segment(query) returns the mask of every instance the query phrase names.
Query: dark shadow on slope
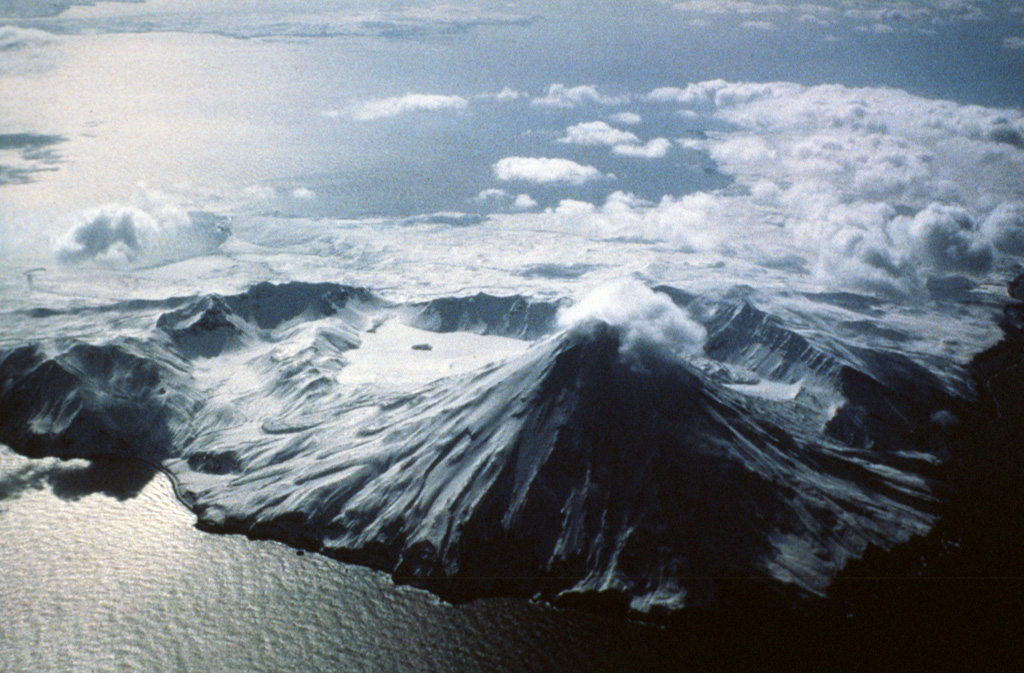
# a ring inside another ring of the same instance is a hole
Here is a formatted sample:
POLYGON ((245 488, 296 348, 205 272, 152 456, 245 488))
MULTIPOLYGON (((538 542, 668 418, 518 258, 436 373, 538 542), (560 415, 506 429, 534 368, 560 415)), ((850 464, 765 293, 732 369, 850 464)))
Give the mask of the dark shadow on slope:
MULTIPOLYGON (((890 451, 931 448, 929 435, 934 432, 933 413, 947 411, 956 404, 937 375, 892 348, 848 346, 842 350, 794 330, 778 317, 758 308, 744 297, 714 309, 706 316, 699 298, 665 285, 654 289, 667 295, 674 303, 689 310, 708 330, 703 352, 716 361, 742 365, 764 378, 792 383, 814 379, 842 394, 846 401, 827 422, 825 429, 827 435, 852 447, 890 451)), ((829 301, 866 311, 871 305, 868 298, 842 293, 827 295, 829 301)), ((906 336, 895 331, 871 326, 872 335, 888 338, 897 343, 906 336)), ((847 321, 840 326, 858 325, 847 321)), ((819 300, 826 295, 814 295, 819 300)))
POLYGON ((177 308, 192 298, 186 297, 171 297, 166 299, 156 300, 146 300, 140 299, 123 301, 105 305, 72 307, 59 309, 43 307, 28 309, 18 312, 31 318, 44 319, 53 317, 115 313, 121 313, 154 310, 169 310, 177 308))
POLYGON ((414 327, 428 331, 443 333, 462 331, 485 335, 495 335, 530 340, 534 340, 554 330, 560 302, 535 301, 521 295, 505 296, 496 296, 484 293, 474 295, 463 297, 444 297, 421 303, 411 305, 412 313, 407 319, 407 323, 414 327))
MULTIPOLYGON (((952 442, 952 458, 942 470, 949 492, 939 524, 928 534, 888 551, 872 548, 860 559, 852 562, 834 579, 828 598, 807 602, 794 611, 760 595, 747 583, 736 583, 734 599, 722 601, 723 610, 715 614, 690 611, 674 617, 670 628, 687 648, 684 660, 716 670, 821 670, 823 661, 838 670, 870 671, 907 669, 940 671, 1011 670, 1024 660, 1024 434, 1024 312, 1024 303, 1007 306, 1001 323, 1005 340, 975 357, 970 366, 979 394, 976 403, 963 402, 951 410, 959 419, 952 442)), ((1023 275, 1011 284, 1011 296, 1022 285, 1023 275)))
MULTIPOLYGON (((194 298, 183 305, 160 316, 156 328, 168 335, 183 354, 189 357, 213 357, 244 344, 247 338, 256 338, 298 320, 314 320, 341 315, 350 304, 376 304, 380 301, 366 289, 327 283, 310 283, 296 282, 277 284, 264 282, 256 284, 241 294, 225 296, 211 295, 194 298)), ((359 344, 355 331, 337 334, 337 343, 349 348, 359 344)), ((359 326, 359 320, 349 316, 353 329, 359 326)))
POLYGON ((76 344, 51 358, 38 346, 24 346, 0 354, 0 440, 19 453, 32 457, 54 456, 59 458, 134 457, 158 461, 174 446, 175 429, 186 428, 203 402, 190 393, 180 364, 131 339, 103 345, 76 344))
POLYGON ((885 301, 876 297, 848 292, 836 291, 838 292, 803 293, 805 297, 817 302, 834 305, 848 310, 873 316, 878 316, 882 314, 885 301))
POLYGON ((895 343, 903 343, 911 340, 910 335, 902 331, 882 326, 872 319, 863 319, 861 320, 847 320, 841 321, 837 324, 840 334, 848 338, 866 338, 870 340, 895 343))
POLYGON ((350 301, 372 302, 376 299, 368 290, 331 283, 311 283, 295 282, 280 284, 263 282, 250 287, 245 293, 223 298, 235 314, 263 329, 274 329, 300 316, 315 319, 334 315, 347 306, 350 301))
POLYGON ((940 303, 969 304, 971 300, 971 292, 977 285, 971 278, 964 276, 952 275, 950 276, 933 276, 928 278, 926 282, 926 289, 933 300, 940 303))
MULTIPOLYGON (((771 441, 752 420, 750 425, 726 402, 716 397, 693 372, 660 360, 648 370, 620 359, 621 335, 603 323, 595 323, 583 338, 571 341, 554 358, 537 393, 538 402, 557 406, 561 400, 574 399, 566 413, 555 413, 557 428, 553 433, 528 425, 509 465, 535 461, 537 448, 546 448, 547 457, 537 471, 513 529, 497 539, 489 532, 508 510, 510 493, 516 492, 516 469, 508 469, 465 530, 463 576, 486 577, 487 591, 500 594, 522 591, 520 576, 536 575, 556 554, 563 531, 558 514, 578 505, 576 520, 581 540, 605 540, 563 556, 537 585, 552 597, 588 572, 587 563, 598 557, 630 578, 654 577, 649 549, 671 549, 680 564, 657 568, 664 575, 676 574, 701 603, 716 592, 714 577, 729 573, 731 567, 753 568, 771 553, 766 541, 750 530, 751 509, 782 509, 770 484, 731 452, 731 441, 722 441, 719 432, 755 435, 759 441, 771 441), (550 448, 532 446, 531 437, 548 434, 555 440, 550 448), (573 493, 587 494, 583 504, 573 503, 573 493), (715 424, 728 424, 728 432, 715 424)), ((585 592, 562 601, 626 614, 630 599, 617 591, 585 592)))
POLYGON ((569 279, 576 279, 581 277, 592 270, 599 268, 595 265, 578 263, 569 265, 553 263, 544 263, 529 266, 518 272, 522 276, 526 278, 569 279))

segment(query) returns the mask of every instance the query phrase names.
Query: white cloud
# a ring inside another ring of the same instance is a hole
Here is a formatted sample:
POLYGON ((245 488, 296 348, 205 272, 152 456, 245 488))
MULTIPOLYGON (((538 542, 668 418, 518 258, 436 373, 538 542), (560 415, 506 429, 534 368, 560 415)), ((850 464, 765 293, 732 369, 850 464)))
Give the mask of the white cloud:
POLYGON ((912 217, 903 216, 892 219, 887 229, 893 241, 893 247, 905 257, 925 267, 942 273, 959 272, 970 274, 985 274, 992 268, 994 256, 992 247, 978 233, 978 228, 967 211, 963 208, 933 203, 912 217))
POLYGON ((496 93, 491 93, 479 94, 473 97, 482 100, 500 102, 508 102, 518 100, 526 95, 508 87, 504 87, 502 90, 496 93))
POLYGON ((628 102, 629 96, 610 96, 602 94, 592 85, 583 85, 569 88, 560 83, 550 85, 545 95, 534 99, 531 104, 535 106, 568 109, 587 104, 600 105, 616 105, 628 102))
POLYGON ((521 193, 515 199, 513 203, 513 208, 521 211, 532 210, 538 207, 538 204, 529 194, 521 193))
POLYGON ((778 155, 778 151, 765 139, 757 135, 743 134, 744 135, 728 136, 719 140, 712 145, 712 157, 721 164, 732 166, 757 164, 774 160, 778 155))
POLYGON ((230 235, 225 218, 202 212, 187 212, 158 195, 140 191, 135 204, 112 204, 84 212, 63 236, 55 242, 53 251, 55 259, 64 264, 75 264, 87 262, 116 266, 165 263, 209 253, 216 249, 230 235))
POLYGON ((888 34, 896 32, 894 27, 892 25, 883 23, 875 23, 871 24, 867 24, 855 27, 855 30, 862 32, 868 32, 878 34, 888 34))
POLYGON ((483 203, 504 201, 510 198, 510 195, 505 190, 497 188, 489 188, 481 191, 474 198, 474 200, 483 203))
POLYGON ((593 166, 583 165, 567 159, 552 158, 508 157, 493 164, 493 171, 498 180, 505 181, 521 181, 537 183, 563 183, 578 185, 607 177, 593 166))
POLYGON ((630 132, 615 128, 602 121, 594 121, 577 124, 566 129, 566 135, 558 142, 592 146, 598 145, 611 146, 627 143, 638 143, 639 139, 636 135, 630 132))
POLYGON ((850 209, 844 226, 833 226, 819 260, 818 271, 847 286, 891 297, 921 293, 925 287, 924 280, 927 276, 953 274, 984 275, 992 269, 995 257, 994 250, 966 211, 960 207, 932 204, 914 216, 897 216, 894 210, 887 206, 875 204, 850 209))
MULTIPOLYGON (((409 94, 404 96, 366 101, 352 106, 347 112, 355 121, 372 121, 385 118, 391 118, 412 112, 466 109, 468 105, 468 100, 460 96, 455 96, 432 94, 409 94)), ((332 115, 333 110, 325 114, 332 115)))
POLYGON ((672 142, 665 138, 655 138, 644 145, 626 144, 620 144, 613 147, 613 153, 617 155, 635 158, 650 159, 664 158, 672 146, 672 142))
POLYGON ((1008 50, 1024 50, 1024 37, 1018 36, 1011 36, 1003 39, 1002 44, 1002 48, 1008 50))
POLYGON ((608 118, 614 122, 625 125, 632 126, 639 125, 642 121, 642 117, 638 114, 634 112, 624 112, 612 115, 608 118))
POLYGON ((991 243, 995 249, 1011 255, 1024 256, 1024 203, 1020 202, 1013 203, 1007 202, 1000 205, 993 210, 981 225, 980 230, 985 239, 991 243))
POLYGON ((567 200, 542 214, 550 226, 602 237, 637 237, 668 242, 682 250, 704 250, 757 262, 799 256, 822 284, 858 289, 893 297, 923 293, 928 277, 950 275, 986 276, 1001 255, 1024 255, 1024 112, 924 99, 894 89, 860 89, 831 85, 808 87, 790 83, 730 83, 719 80, 654 90, 646 97, 712 119, 723 128, 704 139, 679 139, 680 146, 706 152, 734 182, 728 189, 645 203, 628 194, 614 193, 602 206, 567 200))
POLYGON ((503 189, 497 188, 489 188, 483 190, 474 197, 474 201, 490 206, 492 208, 510 208, 517 211, 528 211, 537 208, 538 204, 529 194, 521 193, 515 196, 503 189))
POLYGON ((762 20, 750 20, 744 22, 741 24, 743 28, 766 31, 773 31, 776 27, 772 21, 762 20))
POLYGON ((638 281, 627 279, 598 287, 578 302, 559 312, 559 322, 564 328, 579 329, 594 321, 599 321, 620 329, 620 354, 629 357, 652 349, 682 355, 700 352, 706 338, 706 330, 663 294, 654 292, 638 281))
MULTIPOLYGON (((324 117, 334 119, 344 117, 365 122, 397 117, 408 113, 467 109, 471 103, 507 103, 526 98, 529 96, 508 86, 497 92, 476 94, 468 98, 456 95, 426 94, 415 94, 363 101, 342 109, 328 109, 319 113, 324 117)), ((553 95, 563 97, 557 101, 546 101, 553 106, 561 102, 567 107, 590 100, 603 103, 610 99, 599 94, 591 87, 577 87, 573 89, 566 89, 560 85, 552 85, 553 95)), ((530 101, 535 104, 546 104, 535 101, 530 101)))
POLYGON ((671 142, 664 138, 656 138, 645 144, 641 144, 640 138, 634 133, 613 127, 602 121, 595 121, 581 123, 568 128, 565 135, 558 142, 590 146, 607 146, 612 148, 612 152, 617 155, 638 158, 654 159, 664 157, 671 147, 671 142))
POLYGON ((673 102, 684 103, 689 101, 681 98, 686 91, 686 89, 678 87, 659 87, 654 89, 645 96, 645 100, 656 102, 673 102))
POLYGON ((268 201, 277 198, 278 194, 276 189, 270 186, 256 185, 252 185, 247 187, 243 190, 243 194, 246 198, 259 201, 268 201))
POLYGON ((294 188, 291 193, 292 198, 299 200, 311 200, 316 198, 316 194, 310 189, 303 187, 294 188))
POLYGON ((732 237, 740 236, 749 217, 738 217, 739 213, 727 212, 732 203, 714 194, 700 192, 677 198, 666 196, 657 204, 649 203, 630 194, 619 191, 608 196, 604 204, 599 206, 586 202, 567 199, 542 213, 547 225, 598 238, 638 237, 643 239, 666 241, 685 251, 712 251, 722 249, 732 237))
POLYGON ((743 15, 787 12, 790 8, 781 4, 768 2, 764 3, 741 0, 684 0, 673 5, 675 9, 685 12, 710 15, 743 15))
MULTIPOLYGON (((646 100, 653 102, 672 102, 687 105, 694 105, 700 102, 705 102, 708 90, 713 87, 726 84, 725 80, 714 80, 710 81, 692 84, 684 88, 676 87, 659 87, 654 89, 645 96, 646 100)), ((686 109, 685 113, 693 113, 686 109)))
POLYGON ((696 151, 704 151, 706 148, 706 141, 695 138, 678 138, 676 141, 679 146, 685 149, 696 151))

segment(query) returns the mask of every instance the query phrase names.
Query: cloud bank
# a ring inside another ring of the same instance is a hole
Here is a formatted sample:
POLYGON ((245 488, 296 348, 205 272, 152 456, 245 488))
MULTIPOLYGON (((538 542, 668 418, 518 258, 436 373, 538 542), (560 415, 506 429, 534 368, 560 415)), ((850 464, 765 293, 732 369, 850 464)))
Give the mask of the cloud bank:
POLYGON ((863 0, 837 0, 829 3, 798 0, 779 0, 761 3, 744 0, 667 0, 675 9, 689 17, 694 25, 706 25, 710 21, 736 21, 748 28, 772 28, 776 22, 829 27, 842 23, 853 24, 856 28, 877 33, 913 32, 929 33, 938 26, 964 22, 988 21, 993 19, 992 3, 981 0, 899 0, 894 2, 880 3, 863 0))
MULTIPOLYGON (((790 83, 731 83, 718 80, 677 88, 657 88, 642 99, 645 105, 664 106, 707 129, 704 137, 683 139, 681 145, 706 156, 734 182, 725 190, 664 197, 654 204, 622 192, 611 193, 601 205, 567 199, 540 215, 552 226, 606 238, 626 237, 668 242, 681 250, 714 252, 777 268, 781 260, 800 273, 811 272, 822 283, 895 298, 925 293, 930 278, 949 276, 981 278, 995 269, 1002 257, 1024 254, 1024 113, 924 99, 893 89, 860 89, 829 85, 809 87, 790 83)), ((672 147, 666 138, 644 144, 613 145, 614 154, 654 158, 672 147)))

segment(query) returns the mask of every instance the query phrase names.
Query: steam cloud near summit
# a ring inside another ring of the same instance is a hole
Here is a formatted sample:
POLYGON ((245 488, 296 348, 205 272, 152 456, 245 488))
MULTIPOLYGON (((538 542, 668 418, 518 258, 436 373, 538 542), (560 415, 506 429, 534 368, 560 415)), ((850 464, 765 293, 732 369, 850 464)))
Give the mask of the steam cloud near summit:
POLYGON ((54 246, 54 256, 60 263, 73 264, 89 262, 115 266, 133 266, 171 262, 212 252, 227 238, 229 231, 222 218, 203 212, 188 212, 161 199, 143 195, 139 205, 111 204, 86 212, 54 246))
POLYGON ((638 280, 625 279, 598 287, 578 302, 562 310, 558 317, 561 327, 571 329, 595 320, 606 323, 621 330, 622 337, 621 354, 628 357, 650 349, 681 355, 699 352, 706 339, 706 330, 663 294, 654 292, 638 280))

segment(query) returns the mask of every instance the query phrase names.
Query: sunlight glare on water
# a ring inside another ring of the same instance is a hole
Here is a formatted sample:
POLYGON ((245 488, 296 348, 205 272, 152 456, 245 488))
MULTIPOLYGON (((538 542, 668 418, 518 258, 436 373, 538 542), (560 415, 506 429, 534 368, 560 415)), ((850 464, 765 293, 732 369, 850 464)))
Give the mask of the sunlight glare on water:
POLYGON ((420 590, 394 586, 386 576, 313 554, 300 555, 284 545, 231 535, 209 535, 193 528, 194 517, 175 501, 170 480, 142 464, 92 466, 84 461, 28 460, 2 446, 0 456, 0 566, 5 570, 0 589, 0 638, 4 671, 347 671, 446 670, 473 671, 528 670, 620 670, 636 647, 644 647, 648 656, 668 647, 661 630, 552 608, 520 600, 496 599, 451 606, 420 590))

